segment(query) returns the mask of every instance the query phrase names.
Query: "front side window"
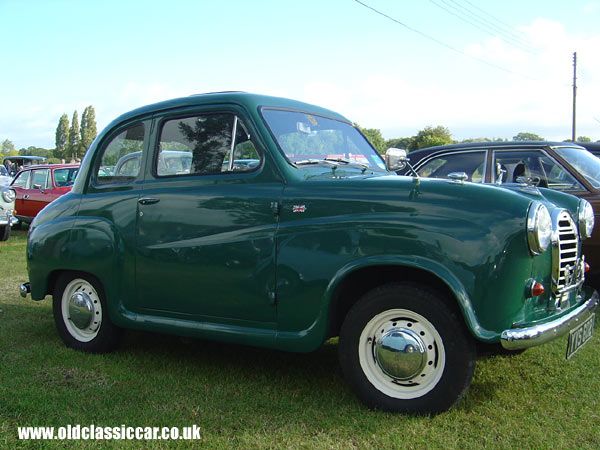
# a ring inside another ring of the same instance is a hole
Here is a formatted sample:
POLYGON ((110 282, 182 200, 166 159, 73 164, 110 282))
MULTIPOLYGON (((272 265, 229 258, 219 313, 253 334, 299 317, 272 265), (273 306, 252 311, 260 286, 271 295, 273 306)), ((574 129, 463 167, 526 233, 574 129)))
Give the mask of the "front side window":
POLYGON ((163 123, 160 135, 158 156, 155 162, 155 173, 159 176, 172 176, 196 174, 215 174, 227 172, 240 172, 251 171, 260 164, 260 157, 243 122, 236 115, 223 113, 221 114, 209 114, 168 120, 163 123))
POLYGON ((139 173, 144 140, 144 124, 140 123, 130 127, 122 131, 112 138, 104 150, 102 156, 100 163, 96 171, 96 182, 100 184, 131 181, 137 177, 139 173))
POLYGON ((485 151, 473 151, 461 153, 451 153, 439 156, 428 161, 419 168, 417 172, 420 177, 440 178, 447 178, 450 173, 459 173, 464 172, 468 177, 468 181, 479 183, 484 182, 486 153, 485 151))
POLYGON ((342 121, 315 115, 293 111, 270 109, 263 109, 262 114, 268 126, 288 161, 298 166, 325 161, 350 164, 355 163, 373 169, 385 169, 385 165, 382 159, 359 131, 351 125, 342 121))
POLYGON ((494 165, 496 168, 496 182, 509 183, 518 183, 528 179, 539 187, 544 187, 559 190, 579 190, 583 188, 579 182, 564 168, 546 154, 540 150, 526 150, 522 151, 496 151, 494 154, 494 165))

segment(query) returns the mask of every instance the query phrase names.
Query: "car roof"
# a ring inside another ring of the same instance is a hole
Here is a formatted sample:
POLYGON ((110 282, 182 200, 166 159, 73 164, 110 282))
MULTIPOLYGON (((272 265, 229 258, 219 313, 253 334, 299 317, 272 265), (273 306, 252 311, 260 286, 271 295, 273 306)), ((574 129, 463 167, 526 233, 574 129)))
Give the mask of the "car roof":
POLYGON ((63 164, 52 164, 34 165, 26 166, 21 169, 21 171, 36 169, 45 168, 56 169, 60 168, 64 168, 79 167, 81 163, 73 163, 65 164, 67 163, 63 164))
POLYGON ((137 116, 155 112, 164 111, 175 108, 190 106, 210 105, 229 104, 234 103, 245 107, 249 110, 255 111, 261 107, 304 111, 329 117, 351 123, 348 119, 336 112, 314 105, 298 101, 285 98, 262 95, 239 91, 226 91, 191 95, 187 97, 177 98, 143 106, 123 114, 117 118, 107 126, 107 129, 125 120, 133 119, 137 116))
POLYGON ((576 144, 585 148, 589 151, 593 153, 600 153, 600 142, 576 142, 576 144))
POLYGON ((543 141, 499 141, 495 142, 475 142, 454 144, 430 147, 409 152, 408 155, 412 162, 417 162, 435 153, 448 152, 467 150, 488 149, 492 148, 497 149, 517 149, 538 148, 542 147, 546 148, 565 147, 577 147, 586 150, 577 143, 567 142, 543 141))

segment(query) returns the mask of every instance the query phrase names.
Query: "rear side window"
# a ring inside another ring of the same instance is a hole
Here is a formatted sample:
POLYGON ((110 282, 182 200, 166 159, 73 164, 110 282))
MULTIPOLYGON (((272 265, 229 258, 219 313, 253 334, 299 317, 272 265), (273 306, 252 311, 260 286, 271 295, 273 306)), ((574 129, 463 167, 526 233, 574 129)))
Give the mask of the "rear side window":
POLYGON ((259 165, 260 157, 242 121, 236 115, 223 113, 224 114, 209 114, 168 120, 163 123, 160 135, 158 156, 155 162, 155 173, 159 176, 176 176, 194 174, 217 174, 227 172, 240 172, 251 171, 259 165))
POLYGON ((13 187, 26 188, 29 180, 30 172, 28 169, 27 171, 21 172, 13 182, 12 185, 13 187))
POLYGON ((45 189, 49 188, 49 169, 37 169, 31 171, 32 173, 31 177, 32 177, 30 185, 32 189, 45 189))
POLYGON ((139 175, 145 132, 144 124, 139 123, 122 131, 111 139, 104 149, 101 160, 96 172, 96 182, 100 184, 119 182, 119 183, 131 181, 139 175))
POLYGON ((68 187, 73 185, 77 174, 79 169, 78 167, 73 167, 69 168, 55 169, 53 173, 54 186, 59 187, 68 187))

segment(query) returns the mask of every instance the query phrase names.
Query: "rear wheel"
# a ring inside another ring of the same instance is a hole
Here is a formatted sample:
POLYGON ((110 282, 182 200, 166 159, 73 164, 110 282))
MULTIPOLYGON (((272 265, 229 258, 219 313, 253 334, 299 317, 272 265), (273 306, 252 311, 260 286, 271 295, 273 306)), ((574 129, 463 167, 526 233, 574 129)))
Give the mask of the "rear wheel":
POLYGON ((391 283, 368 292, 349 311, 342 326, 338 348, 341 366, 345 377, 360 399, 370 407, 387 411, 413 413, 435 413, 447 410, 466 392, 474 371, 476 353, 473 339, 468 335, 463 322, 448 305, 441 294, 421 286, 407 283, 391 283))
POLYGON ((98 353, 111 351, 118 345, 120 336, 120 329, 111 323, 109 316, 104 292, 100 283, 93 277, 87 274, 70 272, 64 274, 58 279, 53 296, 53 311, 55 321, 59 334, 67 346, 84 351, 98 353))
POLYGON ((10 225, 5 225, 4 227, 0 227, 0 241, 5 241, 9 239, 10 235, 11 229, 10 225))

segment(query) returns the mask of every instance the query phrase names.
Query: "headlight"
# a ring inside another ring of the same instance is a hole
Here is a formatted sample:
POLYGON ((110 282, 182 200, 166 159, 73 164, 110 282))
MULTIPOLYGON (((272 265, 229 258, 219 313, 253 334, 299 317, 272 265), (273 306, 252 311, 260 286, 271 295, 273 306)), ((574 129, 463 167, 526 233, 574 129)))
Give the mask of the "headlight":
POLYGON ((529 209, 527 220, 527 238, 530 250, 532 254, 537 255, 543 253, 547 248, 551 240, 552 230, 552 223, 550 215, 546 206, 539 202, 533 202, 529 209))
POLYGON ((578 222, 579 232, 582 239, 586 239, 591 237, 595 221, 594 217, 594 213, 593 209, 591 205, 588 201, 582 199, 579 203, 578 214, 578 222))
POLYGON ((14 201, 16 197, 16 192, 12 189, 6 188, 2 190, 2 197, 5 202, 10 203, 14 202, 14 201))

